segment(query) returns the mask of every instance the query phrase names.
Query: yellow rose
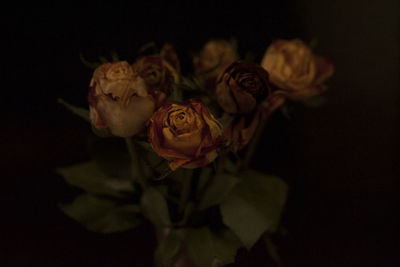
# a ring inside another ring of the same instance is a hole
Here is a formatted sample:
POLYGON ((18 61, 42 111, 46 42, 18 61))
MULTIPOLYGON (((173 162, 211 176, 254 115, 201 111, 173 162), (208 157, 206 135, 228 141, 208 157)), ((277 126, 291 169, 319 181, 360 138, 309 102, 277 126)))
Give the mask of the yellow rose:
POLYGON ((327 88, 322 83, 333 74, 333 64, 328 60, 324 58, 314 56, 308 46, 300 40, 296 39, 294 40, 276 40, 269 46, 262 60, 261 66, 269 72, 271 82, 278 87, 282 89, 282 93, 287 97, 294 100, 300 100, 319 94, 327 88))
POLYGON ((155 109, 155 101, 152 95, 148 94, 148 88, 144 79, 138 76, 135 76, 132 67, 125 61, 114 63, 106 63, 101 65, 95 70, 90 84, 88 97, 90 110, 90 115, 93 126, 99 129, 105 129, 114 136, 127 137, 133 136, 143 130, 145 124, 152 115, 155 109))
POLYGON ((232 47, 231 43, 225 40, 211 40, 205 44, 200 53, 196 55, 193 59, 194 69, 196 75, 199 76, 200 80, 207 88, 212 89, 217 79, 222 72, 232 63, 238 59, 238 55, 234 48, 232 47))
POLYGON ((217 157, 216 148, 221 144, 222 128, 221 124, 217 121, 202 102, 197 100, 191 100, 186 103, 169 102, 164 105, 155 112, 151 119, 151 124, 149 130, 149 139, 155 152, 170 161, 169 165, 172 171, 180 167, 187 168, 196 168, 201 167, 211 162, 217 157))

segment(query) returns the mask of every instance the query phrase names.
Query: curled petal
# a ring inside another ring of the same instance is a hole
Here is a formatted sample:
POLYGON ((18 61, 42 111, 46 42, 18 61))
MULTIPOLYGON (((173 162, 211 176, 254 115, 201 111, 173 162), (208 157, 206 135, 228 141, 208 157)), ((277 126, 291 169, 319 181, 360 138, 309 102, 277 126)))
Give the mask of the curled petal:
POLYGON ((237 61, 230 65, 219 78, 216 89, 216 94, 218 102, 225 112, 233 114, 248 114, 254 111, 259 104, 266 98, 269 96, 272 91, 267 71, 257 64, 237 61))
POLYGON ((155 100, 152 95, 148 95, 148 88, 143 78, 135 76, 131 67, 126 61, 112 63, 106 63, 99 66, 94 72, 89 89, 88 99, 92 124, 97 129, 103 129, 115 136, 125 137, 129 137, 137 134, 143 130, 146 123, 153 114, 155 107, 155 100))
POLYGON ((177 71, 168 63, 160 56, 152 56, 143 56, 137 59, 132 66, 134 74, 142 78, 143 78, 151 93, 158 91, 160 91, 168 95, 172 92, 173 84, 178 82, 179 77, 177 71))
POLYGON ((144 129, 145 123, 152 115, 155 107, 153 98, 151 96, 143 97, 133 97, 127 106, 121 106, 120 103, 113 101, 104 96, 98 101, 97 110, 104 123, 113 135, 123 137, 127 137, 135 135, 144 129))
POLYGON ((210 162, 211 156, 220 143, 220 138, 222 134, 222 126, 211 114, 205 105, 201 101, 191 100, 185 103, 170 102, 165 104, 154 113, 151 119, 151 123, 148 136, 155 152, 170 161, 170 168, 173 170, 180 167, 189 168, 210 162))

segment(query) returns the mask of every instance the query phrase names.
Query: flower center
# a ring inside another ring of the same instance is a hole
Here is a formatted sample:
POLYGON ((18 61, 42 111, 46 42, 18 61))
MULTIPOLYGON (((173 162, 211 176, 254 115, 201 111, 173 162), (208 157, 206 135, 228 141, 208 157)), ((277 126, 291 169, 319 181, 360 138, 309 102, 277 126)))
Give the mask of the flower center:
POLYGON ((179 135, 192 132, 193 131, 197 128, 197 124, 196 117, 191 110, 184 110, 181 109, 177 110, 171 111, 168 117, 168 126, 175 135, 179 135))

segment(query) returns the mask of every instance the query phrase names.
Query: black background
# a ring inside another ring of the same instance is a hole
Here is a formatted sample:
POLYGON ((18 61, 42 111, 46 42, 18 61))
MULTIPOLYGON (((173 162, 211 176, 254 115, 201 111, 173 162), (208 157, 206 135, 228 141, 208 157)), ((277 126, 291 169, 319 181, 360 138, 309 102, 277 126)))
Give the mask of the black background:
MULTIPOLYGON (((394 266, 399 263, 395 254, 400 248, 396 233, 398 224, 399 132, 399 4, 395 1, 303 1, 268 1, 255 5, 246 1, 236 6, 229 1, 178 4, 149 2, 143 3, 130 2, 114 6, 95 4, 77 7, 63 2, 44 6, 21 6, 3 10, 2 59, 2 125, 0 133, 2 139, 0 194, 1 201, 0 260, 3 266, 151 266, 153 247, 156 243, 151 227, 145 226, 127 233, 103 236, 88 232, 60 212, 56 204, 70 200, 75 192, 54 173, 54 168, 89 160, 86 143, 91 133, 88 125, 56 103, 58 96, 81 106, 86 106, 87 87, 92 73, 79 61, 80 52, 90 61, 115 50, 121 58, 132 62, 141 46, 149 41, 174 43, 182 58, 183 67, 190 70, 190 54, 211 37, 238 38, 241 55, 251 49, 259 61, 271 39, 300 37, 306 41, 318 37, 317 53, 332 58, 336 67, 334 76, 328 81, 327 103, 318 109, 297 106, 291 120, 287 120, 279 113, 272 117, 267 127, 253 166, 258 169, 275 173, 286 179, 290 187, 290 194, 282 220, 288 234, 275 238, 285 266, 394 266)), ((234 266, 264 266, 273 264, 260 243, 249 253, 241 251, 234 266)))

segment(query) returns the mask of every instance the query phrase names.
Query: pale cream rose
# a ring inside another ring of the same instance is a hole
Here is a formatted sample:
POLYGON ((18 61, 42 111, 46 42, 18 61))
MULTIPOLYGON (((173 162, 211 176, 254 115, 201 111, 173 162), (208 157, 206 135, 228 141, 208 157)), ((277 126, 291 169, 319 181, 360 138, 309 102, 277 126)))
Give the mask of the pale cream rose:
POLYGON ((282 90, 282 93, 287 97, 294 100, 301 100, 318 94, 325 90, 325 87, 322 83, 333 74, 333 64, 328 60, 324 58, 314 56, 308 46, 301 40, 296 39, 294 40, 276 40, 269 46, 262 60, 261 66, 269 72, 271 82, 282 90))
POLYGON ((104 129, 114 136, 127 137, 133 136, 143 130, 145 124, 152 115, 155 109, 155 102, 153 96, 148 93, 147 86, 144 79, 134 74, 131 66, 125 61, 114 63, 104 63, 95 70, 90 84, 88 101, 89 99, 90 114, 92 125, 98 129, 104 129))

